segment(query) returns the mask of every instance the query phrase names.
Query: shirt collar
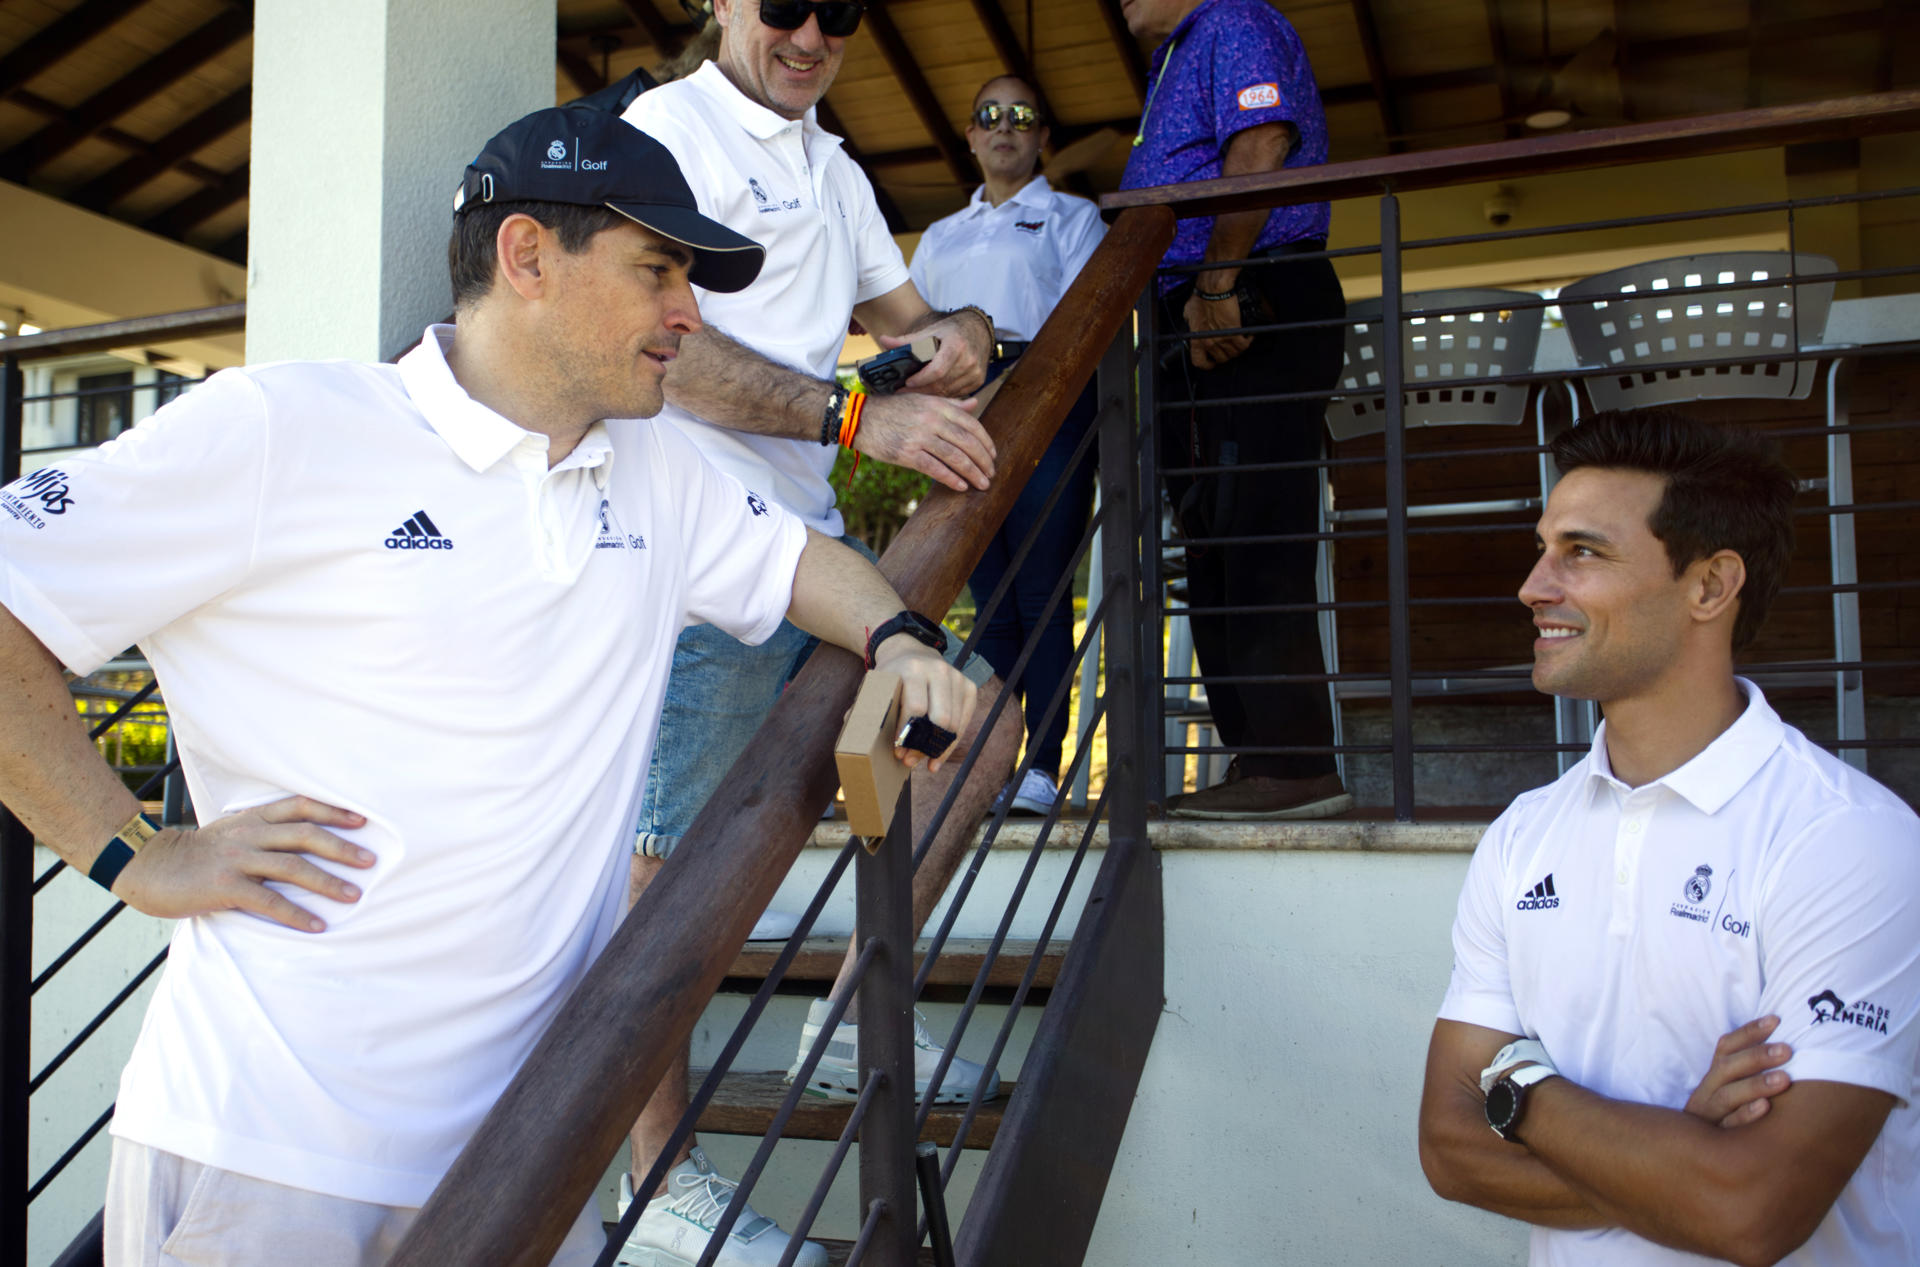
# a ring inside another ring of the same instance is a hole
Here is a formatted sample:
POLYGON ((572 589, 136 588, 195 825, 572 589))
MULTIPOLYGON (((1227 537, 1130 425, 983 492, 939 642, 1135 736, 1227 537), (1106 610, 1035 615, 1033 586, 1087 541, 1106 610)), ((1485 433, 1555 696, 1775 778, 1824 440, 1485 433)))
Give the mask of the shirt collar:
MULTIPOLYGON (((432 428, 461 460, 476 472, 485 472, 522 444, 546 454, 549 438, 521 427, 471 397, 454 377, 445 357, 455 338, 457 326, 446 324, 429 325, 419 344, 399 359, 397 367, 409 397, 432 428)), ((596 482, 602 486, 614 455, 604 422, 595 422, 573 451, 554 469, 593 466, 596 482)))
MULTIPOLYGON (((1738 719, 1691 760, 1654 781, 1711 816, 1733 798, 1769 760, 1784 738, 1785 726, 1754 683, 1741 677, 1735 679, 1748 703, 1738 719)), ((1614 786, 1621 786, 1608 762, 1604 720, 1597 729, 1589 756, 1590 777, 1614 786)))
MULTIPOLYGON (((1050 185, 1043 175, 1037 175, 1013 195, 1003 207, 1015 204, 1044 207, 1050 203, 1052 193, 1050 185)), ((963 212, 967 219, 996 210, 988 200, 984 183, 975 190, 963 212)))
MULTIPOLYGON (((751 136, 759 140, 769 140, 790 128, 795 122, 747 97, 720 69, 715 61, 708 60, 687 79, 724 110, 727 115, 751 136)), ((816 107, 810 107, 800 122, 804 141, 811 157, 816 144, 839 146, 843 139, 819 126, 816 107)))

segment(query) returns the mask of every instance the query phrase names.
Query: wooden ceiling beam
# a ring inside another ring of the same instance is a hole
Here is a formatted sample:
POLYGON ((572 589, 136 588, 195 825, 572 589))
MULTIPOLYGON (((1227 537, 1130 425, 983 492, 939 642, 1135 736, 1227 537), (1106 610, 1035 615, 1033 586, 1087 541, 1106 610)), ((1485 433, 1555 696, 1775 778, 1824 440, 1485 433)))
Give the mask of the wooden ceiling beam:
POLYGON ((136 154, 66 196, 66 200, 96 211, 104 211, 114 203, 187 158, 191 154, 250 121, 251 85, 240 89, 170 131, 136 154))
POLYGON ((995 49, 1007 73, 1017 76, 1032 88, 1042 119, 1052 121, 1055 116, 1028 52, 1022 45, 997 0, 971 0, 972 6, 995 49))
POLYGON ((593 93, 606 85, 607 80, 583 57, 563 47, 556 50, 556 59, 558 67, 574 85, 579 95, 583 96, 593 93))
MULTIPOLYGON (((920 146, 873 153, 860 160, 863 166, 870 170, 919 165, 941 161, 942 155, 936 147, 920 146)), ((1062 147, 1094 132, 1109 129, 1127 133, 1135 132, 1139 121, 1137 115, 1095 122, 1059 125, 1053 129, 1055 148, 1062 147)))
POLYGON ((242 163, 218 182, 186 198, 140 223, 140 228, 180 241, 190 230, 236 203, 248 197, 250 188, 250 164, 242 163))
POLYGON ((1108 28, 1110 37, 1119 55, 1126 75, 1143 110, 1146 96, 1147 60, 1127 25, 1119 0, 1099 0, 1099 8, 1108 28))
POLYGON ((679 31, 662 16, 649 0, 621 0, 621 7, 633 18, 635 23, 646 35, 648 42, 665 57, 670 57, 679 52, 685 42, 685 35, 691 33, 691 26, 679 31))
MULTIPOLYGON (((849 135, 843 122, 823 96, 816 104, 816 121, 822 127, 841 138, 842 148, 853 161, 870 174, 874 165, 864 156, 849 135)), ((884 186, 869 174, 868 179, 876 200, 891 233, 900 233, 907 230, 907 222, 899 207, 884 186)), ((934 150, 934 157, 939 158, 938 152, 934 150)))
POLYGON ((0 177, 26 184, 27 177, 107 126, 114 119, 129 112, 250 35, 254 23, 250 5, 225 10, 67 112, 67 117, 39 130, 0 155, 0 177))
MULTIPOLYGON (((68 110, 57 103, 24 89, 17 89, 10 99, 13 104, 26 108, 51 120, 60 120, 67 117, 68 110)), ((147 154, 153 147, 148 141, 112 127, 104 127, 95 134, 95 139, 108 143, 133 155, 147 154)), ((219 179, 222 174, 188 159, 182 159, 174 164, 175 169, 203 183, 210 183, 219 179)))
MULTIPOLYGON (((1371 0, 1349 0, 1372 87, 1380 120, 1390 153, 1399 153, 1405 149, 1405 142, 1400 139, 1402 128, 1387 72, 1371 0)), ((1502 60, 1496 56, 1496 65, 1502 60)))
POLYGON ((1518 108, 1514 84, 1515 78, 1510 46, 1506 34, 1502 0, 1485 0, 1490 49, 1494 64, 1497 69, 1502 118, 1506 120, 1505 133, 1509 140, 1520 135, 1520 124, 1513 120, 1518 108))
POLYGON ((865 20, 894 76, 908 97, 917 115, 939 149, 955 179, 963 185, 971 184, 975 176, 966 145, 953 127, 883 3, 868 9, 865 20))
POLYGON ((123 16, 147 0, 85 0, 30 37, 0 59, 0 96, 10 93, 104 31, 123 16))

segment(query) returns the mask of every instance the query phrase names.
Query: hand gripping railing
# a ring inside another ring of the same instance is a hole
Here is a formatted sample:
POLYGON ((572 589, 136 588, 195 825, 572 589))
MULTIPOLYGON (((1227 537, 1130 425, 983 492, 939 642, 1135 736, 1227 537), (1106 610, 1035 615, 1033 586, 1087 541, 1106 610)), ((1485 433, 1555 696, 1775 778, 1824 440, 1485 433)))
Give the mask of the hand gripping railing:
MULTIPOLYGON (((712 801, 695 821, 677 860, 649 887, 442 1181, 392 1261, 396 1267, 441 1267, 448 1263, 545 1264, 559 1245, 636 1117, 805 842, 837 783, 830 746, 861 675, 858 659, 842 651, 817 654, 782 696, 755 743, 724 780, 730 794, 712 801)), ((1156 209, 1120 218, 985 413, 984 421, 997 446, 999 479, 985 493, 932 492, 887 551, 881 568, 914 609, 945 611, 1097 362, 1126 321, 1172 235, 1172 213, 1156 209)), ((889 1073, 911 1080, 911 1064, 889 1073)), ((911 1197, 911 1170, 899 1185, 911 1197)))

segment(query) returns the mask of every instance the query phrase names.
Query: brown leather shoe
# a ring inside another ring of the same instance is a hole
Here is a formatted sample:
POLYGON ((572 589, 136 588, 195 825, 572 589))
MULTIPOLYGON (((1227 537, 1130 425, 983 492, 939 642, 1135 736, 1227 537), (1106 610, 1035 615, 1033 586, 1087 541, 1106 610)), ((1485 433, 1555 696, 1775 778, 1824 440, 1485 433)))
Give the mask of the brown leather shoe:
POLYGON ((1335 774, 1296 779, 1285 779, 1240 774, 1236 764, 1223 782, 1207 789, 1169 799, 1168 812, 1172 817, 1220 821, 1309 819, 1331 817, 1352 809, 1353 799, 1335 774))

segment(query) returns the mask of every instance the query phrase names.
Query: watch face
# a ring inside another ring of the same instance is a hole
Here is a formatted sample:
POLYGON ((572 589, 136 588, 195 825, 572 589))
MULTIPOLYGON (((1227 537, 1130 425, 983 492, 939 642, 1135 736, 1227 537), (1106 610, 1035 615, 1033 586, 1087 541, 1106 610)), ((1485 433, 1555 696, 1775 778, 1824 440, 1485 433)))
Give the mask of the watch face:
POLYGON ((1489 1090, 1485 1098, 1485 1114, 1490 1125, 1504 1136, 1513 1125, 1519 1100, 1519 1090, 1504 1076, 1489 1090))

